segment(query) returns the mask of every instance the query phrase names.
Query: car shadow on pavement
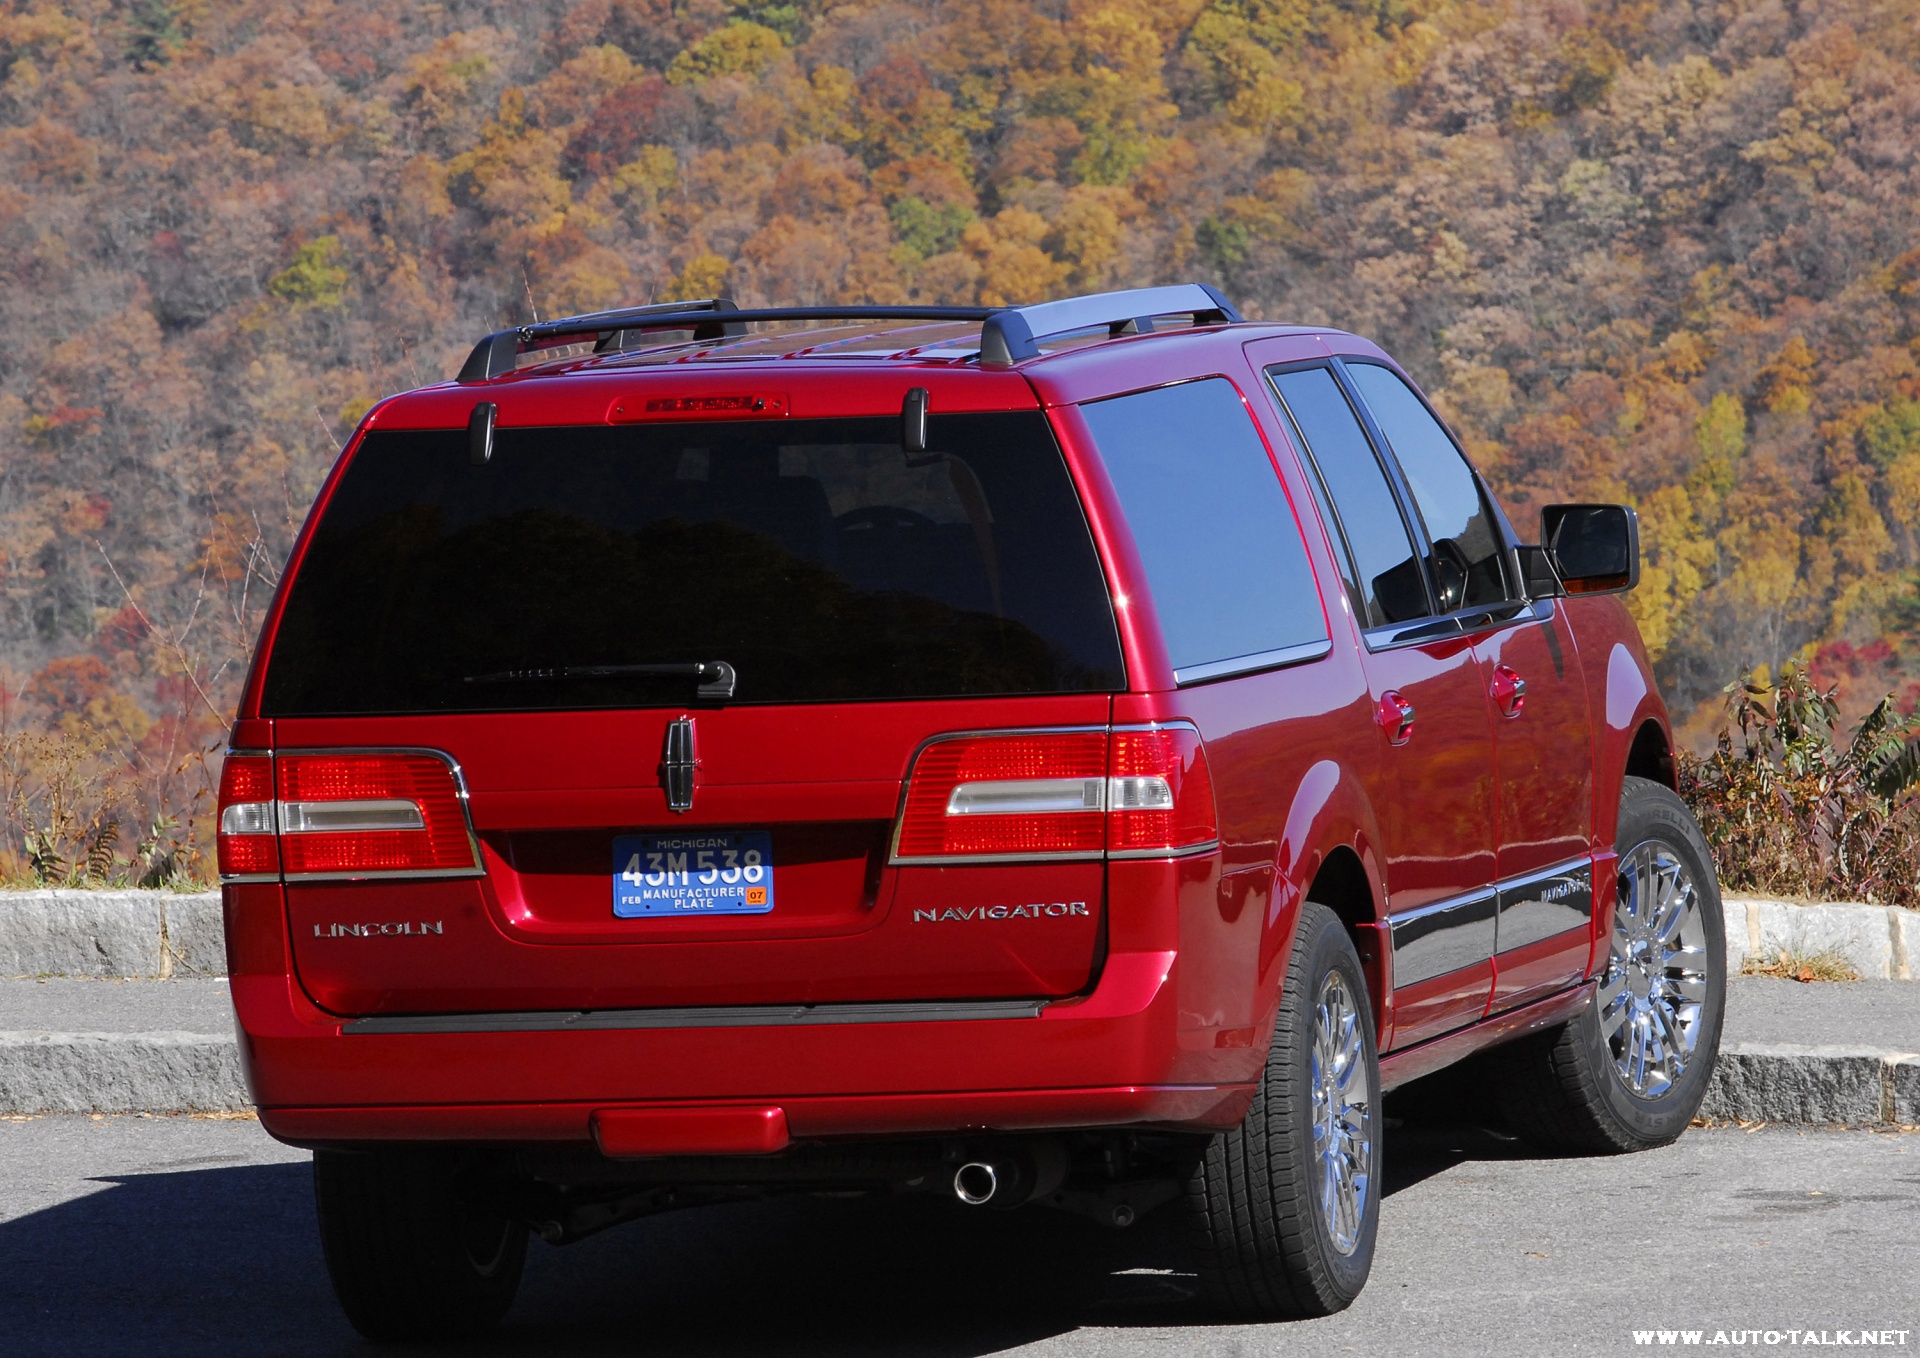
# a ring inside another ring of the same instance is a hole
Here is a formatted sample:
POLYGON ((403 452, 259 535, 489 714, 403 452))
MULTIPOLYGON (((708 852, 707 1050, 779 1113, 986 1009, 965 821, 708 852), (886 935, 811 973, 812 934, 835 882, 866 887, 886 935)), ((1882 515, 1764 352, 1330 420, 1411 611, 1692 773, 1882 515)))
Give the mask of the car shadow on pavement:
MULTIPOLYGON (((700 1209, 635 1222, 560 1250, 533 1243, 521 1295, 499 1332, 426 1352, 515 1355, 645 1354, 689 1358, 776 1353, 974 1358, 1086 1326, 1206 1326, 1216 1322, 1198 1298, 1176 1205, 1151 1213, 1125 1232, 1048 1211, 995 1212, 944 1201, 791 1198, 700 1209)), ((319 1254, 307 1165, 297 1163, 124 1175, 99 1181, 99 1192, 0 1224, 0 1326, 8 1355, 251 1352, 295 1355, 367 1352, 335 1307, 319 1254)), ((1465 1126, 1408 1124, 1389 1131, 1384 1194, 1389 1198, 1463 1161, 1523 1158, 1529 1154, 1496 1133, 1465 1126)))
POLYGON ((0 1224, 0 1351, 13 1355, 276 1353, 300 1355, 353 1351, 355 1336, 334 1308, 315 1233, 310 1170, 304 1162, 117 1175, 94 1180, 92 1193, 0 1224))

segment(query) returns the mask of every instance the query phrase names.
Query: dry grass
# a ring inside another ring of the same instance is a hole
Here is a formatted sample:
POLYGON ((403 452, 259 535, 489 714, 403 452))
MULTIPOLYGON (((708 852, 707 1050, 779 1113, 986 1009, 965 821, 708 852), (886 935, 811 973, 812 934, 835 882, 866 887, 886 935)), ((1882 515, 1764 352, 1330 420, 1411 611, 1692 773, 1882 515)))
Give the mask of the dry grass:
POLYGON ((1853 982, 1861 979, 1857 970, 1843 953, 1832 947, 1812 952, 1782 947, 1771 952, 1747 957, 1740 974, 1775 977, 1807 983, 1818 982, 1853 982))

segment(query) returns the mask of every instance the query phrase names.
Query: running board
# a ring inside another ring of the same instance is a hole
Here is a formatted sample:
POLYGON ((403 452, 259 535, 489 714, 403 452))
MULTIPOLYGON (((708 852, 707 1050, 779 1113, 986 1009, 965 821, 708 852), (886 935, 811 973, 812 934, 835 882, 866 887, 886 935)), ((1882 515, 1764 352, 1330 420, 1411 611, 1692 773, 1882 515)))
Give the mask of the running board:
POLYGON ((1469 1056, 1577 1016, 1592 1000, 1596 982, 1589 980, 1561 992, 1419 1044, 1382 1054, 1379 1059, 1381 1090, 1385 1092, 1453 1064, 1469 1056))
POLYGON ((344 1034, 413 1034, 713 1028, 1025 1019, 1037 1017, 1048 1001, 1020 999, 985 1001, 664 1008, 582 1011, 539 1011, 437 1015, 370 1016, 345 1022, 344 1034))

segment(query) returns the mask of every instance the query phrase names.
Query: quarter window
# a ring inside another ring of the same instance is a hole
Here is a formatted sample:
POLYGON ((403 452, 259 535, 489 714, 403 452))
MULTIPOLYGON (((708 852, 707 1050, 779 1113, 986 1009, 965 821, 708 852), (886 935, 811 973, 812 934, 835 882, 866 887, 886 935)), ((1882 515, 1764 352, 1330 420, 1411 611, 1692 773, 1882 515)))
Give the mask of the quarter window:
POLYGON ((1402 379, 1385 367, 1369 363, 1349 363, 1346 368, 1398 461, 1431 542, 1430 570, 1442 611, 1506 601, 1510 597, 1504 560, 1504 544, 1491 508, 1476 477, 1442 426, 1402 379))
POLYGON ((1328 643, 1327 625, 1298 525, 1266 449, 1235 387, 1223 378, 1213 378, 1093 403, 1081 408, 1132 532, 1176 676, 1185 680, 1278 662, 1290 648, 1328 643))
POLYGON ((1333 374, 1323 367, 1273 373, 1272 379, 1330 499, 1355 569, 1359 608, 1367 628, 1399 623, 1426 616, 1432 611, 1417 557, 1402 513, 1372 446, 1333 374))

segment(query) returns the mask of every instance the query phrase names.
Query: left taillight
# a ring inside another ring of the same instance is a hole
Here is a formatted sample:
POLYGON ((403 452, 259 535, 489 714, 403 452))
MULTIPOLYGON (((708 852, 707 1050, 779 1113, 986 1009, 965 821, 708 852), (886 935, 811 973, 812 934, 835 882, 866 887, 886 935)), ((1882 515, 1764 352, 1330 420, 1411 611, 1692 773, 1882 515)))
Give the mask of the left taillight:
POLYGON ((218 827, 216 857, 222 879, 249 879, 278 876, 280 868, 274 799, 272 758, 262 753, 230 752, 223 762, 217 805, 218 827))
POLYGON ((219 857, 223 878, 284 874, 289 881, 476 875, 483 871, 469 824, 458 774, 449 760, 433 751, 281 751, 274 755, 232 754, 223 771, 220 811, 219 857))

